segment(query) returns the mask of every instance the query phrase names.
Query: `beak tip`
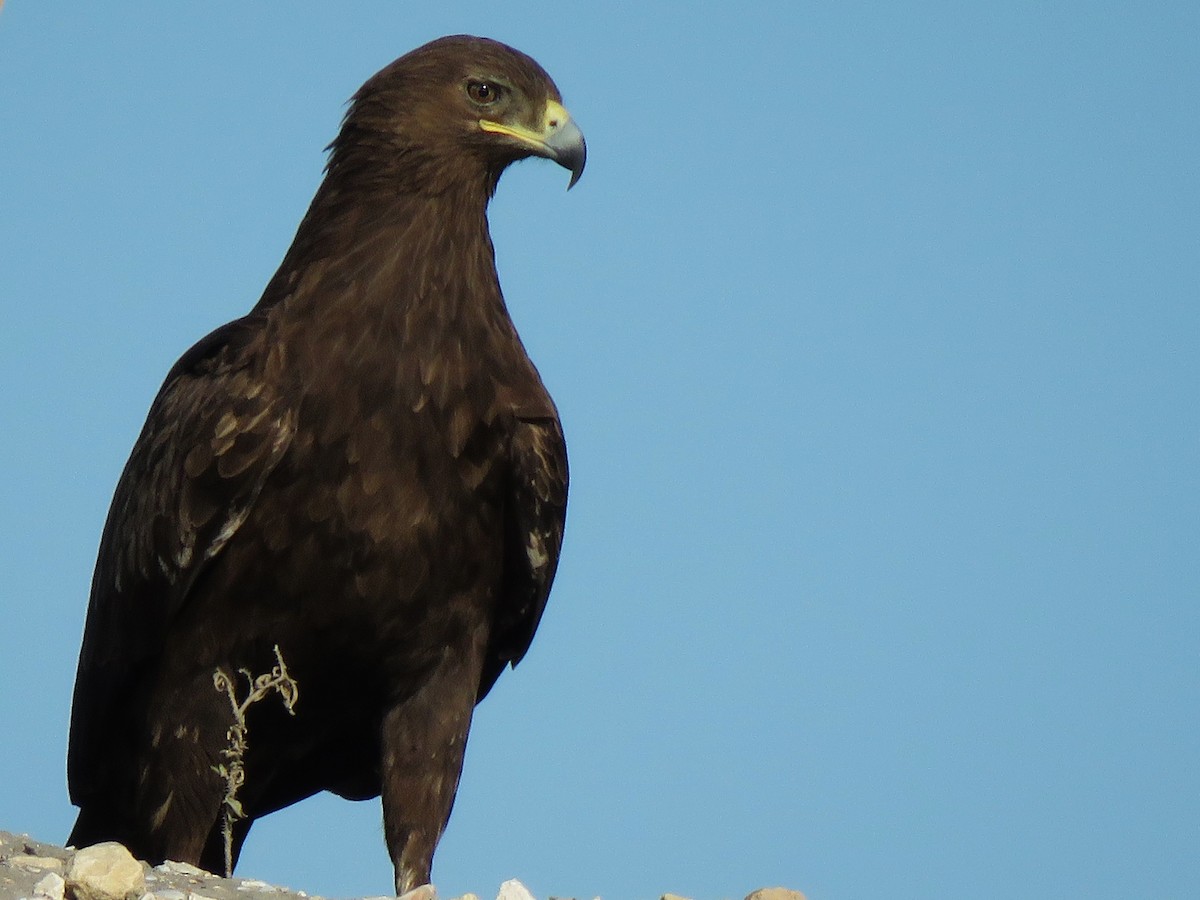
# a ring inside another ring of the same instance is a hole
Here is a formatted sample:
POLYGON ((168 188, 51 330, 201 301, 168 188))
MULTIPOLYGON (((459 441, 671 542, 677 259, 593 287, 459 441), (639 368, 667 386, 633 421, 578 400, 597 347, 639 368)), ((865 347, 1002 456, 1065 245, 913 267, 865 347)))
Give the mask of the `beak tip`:
POLYGON ((576 161, 571 167, 571 177, 566 190, 569 190, 577 184, 583 173, 586 162, 586 146, 576 161))
POLYGON ((582 175, 586 164, 587 153, 586 140, 576 124, 568 118, 563 127, 546 144, 552 159, 572 173, 568 186, 568 191, 578 182, 582 175))

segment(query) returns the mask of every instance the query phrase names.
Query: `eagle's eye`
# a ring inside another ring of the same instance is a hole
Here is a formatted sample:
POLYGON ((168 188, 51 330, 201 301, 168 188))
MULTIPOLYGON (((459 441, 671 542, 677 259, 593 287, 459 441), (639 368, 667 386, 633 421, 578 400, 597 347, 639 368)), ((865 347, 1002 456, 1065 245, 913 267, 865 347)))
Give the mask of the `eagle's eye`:
POLYGON ((485 81, 472 80, 467 83, 466 90, 471 100, 480 105, 490 105, 496 102, 501 96, 502 88, 498 85, 485 81))

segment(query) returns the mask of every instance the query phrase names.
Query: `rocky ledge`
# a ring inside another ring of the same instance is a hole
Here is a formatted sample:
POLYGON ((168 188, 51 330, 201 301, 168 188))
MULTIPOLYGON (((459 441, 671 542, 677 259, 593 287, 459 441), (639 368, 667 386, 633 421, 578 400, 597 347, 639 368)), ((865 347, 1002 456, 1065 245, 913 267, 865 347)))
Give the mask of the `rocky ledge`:
MULTIPOLYGON (((34 841, 27 836, 0 831, 0 900, 320 900, 324 899, 252 879, 222 878, 185 863, 169 862, 153 867, 134 859, 123 846, 111 842, 77 850, 34 841)), ((803 893, 782 888, 763 888, 750 893, 744 900, 805 900, 803 893)), ((501 885, 496 900, 536 900, 519 880, 508 881, 501 885)), ((436 896, 429 887, 408 893, 401 900, 435 900, 436 896)), ((664 894, 659 900, 688 900, 676 894, 664 894)), ((469 894, 455 900, 480 900, 479 895, 469 894)), ((551 897, 547 900, 568 900, 551 897)))

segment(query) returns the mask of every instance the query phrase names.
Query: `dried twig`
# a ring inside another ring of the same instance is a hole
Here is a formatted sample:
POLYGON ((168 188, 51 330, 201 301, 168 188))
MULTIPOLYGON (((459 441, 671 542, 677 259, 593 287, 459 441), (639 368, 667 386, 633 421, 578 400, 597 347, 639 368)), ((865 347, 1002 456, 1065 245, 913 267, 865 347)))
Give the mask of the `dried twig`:
POLYGON ((219 667, 214 673, 214 687, 228 696, 236 722, 227 730, 228 747, 221 752, 228 762, 212 767, 225 781, 226 787, 222 810, 222 832, 224 840, 225 876, 232 876, 232 830, 234 822, 246 817, 237 794, 245 780, 244 758, 248 745, 248 728, 246 722, 246 712, 253 703, 263 699, 274 690, 278 692, 289 714, 294 715, 294 706, 298 699, 298 685, 289 674, 277 644, 273 650, 278 664, 268 673, 256 676, 244 668, 238 670, 247 680, 249 693, 243 701, 238 701, 234 677, 219 667))

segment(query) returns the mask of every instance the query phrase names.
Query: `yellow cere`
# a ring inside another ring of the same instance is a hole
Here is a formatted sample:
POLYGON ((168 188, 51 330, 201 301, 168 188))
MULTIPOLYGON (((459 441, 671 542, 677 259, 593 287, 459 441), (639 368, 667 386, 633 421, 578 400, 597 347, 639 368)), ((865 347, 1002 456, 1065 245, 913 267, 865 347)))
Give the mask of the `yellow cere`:
POLYGON ((507 135, 536 146, 543 146, 546 140, 570 120, 570 115, 560 103, 550 100, 544 109, 541 133, 517 126, 512 126, 485 119, 479 120, 479 128, 488 132, 507 135))

